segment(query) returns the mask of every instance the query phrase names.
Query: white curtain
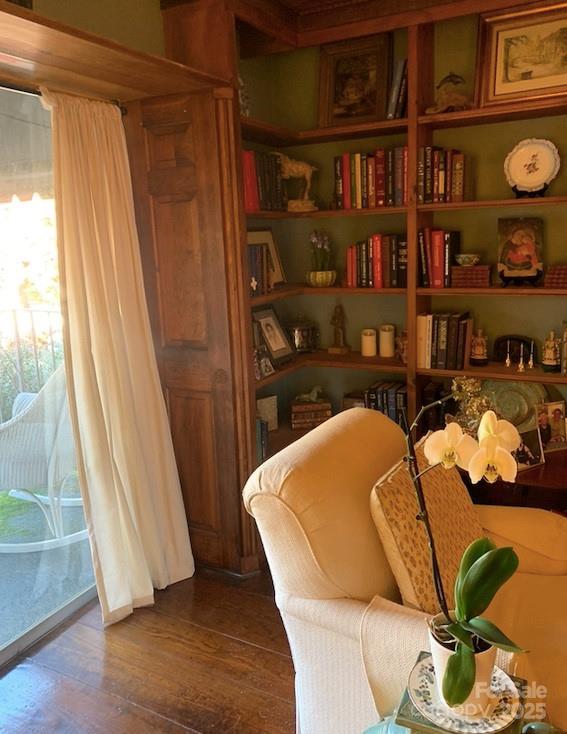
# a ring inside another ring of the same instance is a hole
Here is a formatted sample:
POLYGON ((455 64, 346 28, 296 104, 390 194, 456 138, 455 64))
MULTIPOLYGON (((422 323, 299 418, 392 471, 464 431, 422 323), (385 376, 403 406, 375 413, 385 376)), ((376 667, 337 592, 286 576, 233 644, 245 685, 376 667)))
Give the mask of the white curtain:
POLYGON ((155 359, 143 283, 126 144, 119 108, 109 103, 84 99, 43 89, 43 99, 52 112, 54 166, 59 260, 63 311, 66 322, 66 373, 86 517, 99 596, 106 625, 129 615, 134 607, 153 603, 153 588, 161 588, 192 575, 194 566, 169 427, 155 359))

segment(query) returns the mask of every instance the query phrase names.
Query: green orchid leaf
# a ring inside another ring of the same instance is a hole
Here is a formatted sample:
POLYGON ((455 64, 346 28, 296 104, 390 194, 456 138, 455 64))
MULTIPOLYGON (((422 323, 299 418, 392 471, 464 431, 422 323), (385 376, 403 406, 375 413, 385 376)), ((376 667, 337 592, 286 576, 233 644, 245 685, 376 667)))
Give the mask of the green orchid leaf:
POLYGON ((526 652, 509 639, 498 627, 488 620, 481 617, 474 617, 468 622, 463 622, 462 625, 465 629, 479 637, 490 644, 507 651, 517 653, 526 652))
POLYGON ((442 689, 445 700, 450 706, 454 706, 463 703, 472 691, 475 679, 476 669, 476 665, 474 653, 465 645, 461 642, 457 642, 456 650, 454 654, 449 657, 443 680, 442 689))
POLYGON ((468 621, 482 614, 490 604, 496 593, 501 587, 514 573, 517 569, 519 562, 517 555, 511 547, 492 549, 476 560, 469 569, 462 582, 460 589, 461 611, 464 619, 468 621))
POLYGON ((462 628, 466 626, 456 623, 450 623, 446 628, 449 633, 457 640, 461 642, 473 651, 474 651, 471 634, 467 629, 462 628))
POLYGON ((460 564, 459 571, 456 577, 454 591, 456 616, 458 620, 464 619, 462 608, 461 590, 463 581, 470 568, 477 560, 490 551, 496 548, 495 544, 488 538, 482 537, 472 542, 463 553, 460 564))

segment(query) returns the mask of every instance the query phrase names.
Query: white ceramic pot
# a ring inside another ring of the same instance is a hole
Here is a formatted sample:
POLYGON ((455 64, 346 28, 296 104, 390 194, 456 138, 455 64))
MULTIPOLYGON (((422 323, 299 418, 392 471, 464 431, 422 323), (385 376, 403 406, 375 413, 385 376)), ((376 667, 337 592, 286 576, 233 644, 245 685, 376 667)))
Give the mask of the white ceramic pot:
MULTIPOLYGON (((475 683, 469 696, 462 704, 450 708, 463 716, 474 718, 489 715, 497 699, 491 694, 491 681, 496 655, 496 648, 490 647, 485 651, 475 654, 476 670, 475 683)), ((429 629, 429 637, 438 693, 442 701, 446 703, 442 691, 442 683, 449 658, 454 652, 437 641, 429 629)))

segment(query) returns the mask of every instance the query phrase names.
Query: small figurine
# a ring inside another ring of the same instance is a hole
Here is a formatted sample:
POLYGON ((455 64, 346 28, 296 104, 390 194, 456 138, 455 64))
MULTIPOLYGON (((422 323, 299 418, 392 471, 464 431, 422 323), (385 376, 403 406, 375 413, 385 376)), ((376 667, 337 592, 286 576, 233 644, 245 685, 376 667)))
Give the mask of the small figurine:
POLYGON ((300 394, 295 397, 294 401, 299 402, 315 403, 319 402, 323 393, 322 387, 317 385, 312 388, 310 392, 300 394))
POLYGON ((309 197, 309 190, 311 186, 312 174, 319 169, 308 163, 292 159, 278 151, 273 154, 279 157, 281 164, 281 173, 282 179, 287 180, 292 178, 303 179, 301 186, 300 198, 296 199, 288 199, 288 211, 305 212, 319 209, 309 197))
POLYGON ((524 344, 522 341, 520 344, 520 356, 518 365, 517 370, 519 373, 525 372, 524 355, 524 344))
POLYGON ((472 338, 471 343, 470 364, 476 366, 486 366, 488 363, 488 358, 487 339, 483 334, 483 330, 479 328, 476 333, 472 338))
POLYGON ((341 304, 336 304, 330 324, 334 327, 334 338, 333 345, 328 348, 328 353, 333 354, 346 354, 350 351, 350 347, 346 344, 345 329, 345 315, 344 310, 341 304))
POLYGON ((543 352, 542 365, 544 372, 559 372, 561 368, 560 345, 560 339, 555 337, 555 333, 552 329, 549 333, 544 343, 543 352))
POLYGON ((451 72, 438 83, 435 104, 426 109, 426 114, 431 114, 472 109, 472 104, 468 97, 458 90, 459 86, 465 83, 465 79, 459 75, 451 72))
POLYGON ((401 335, 397 336, 395 340, 396 344, 396 357, 401 360, 404 365, 407 365, 408 337, 407 330, 405 329, 401 331, 401 335))

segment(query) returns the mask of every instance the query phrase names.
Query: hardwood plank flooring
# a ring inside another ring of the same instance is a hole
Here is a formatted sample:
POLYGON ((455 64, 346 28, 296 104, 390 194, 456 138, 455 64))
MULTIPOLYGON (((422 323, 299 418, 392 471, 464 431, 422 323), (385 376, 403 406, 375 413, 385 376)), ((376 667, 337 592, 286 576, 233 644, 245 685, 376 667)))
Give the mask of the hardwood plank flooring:
POLYGON ((0 734, 182 734, 294 734, 293 670, 289 650, 268 577, 261 576, 242 581, 201 570, 194 578, 157 593, 155 607, 139 609, 127 619, 103 631, 98 604, 92 604, 0 672, 0 734))

